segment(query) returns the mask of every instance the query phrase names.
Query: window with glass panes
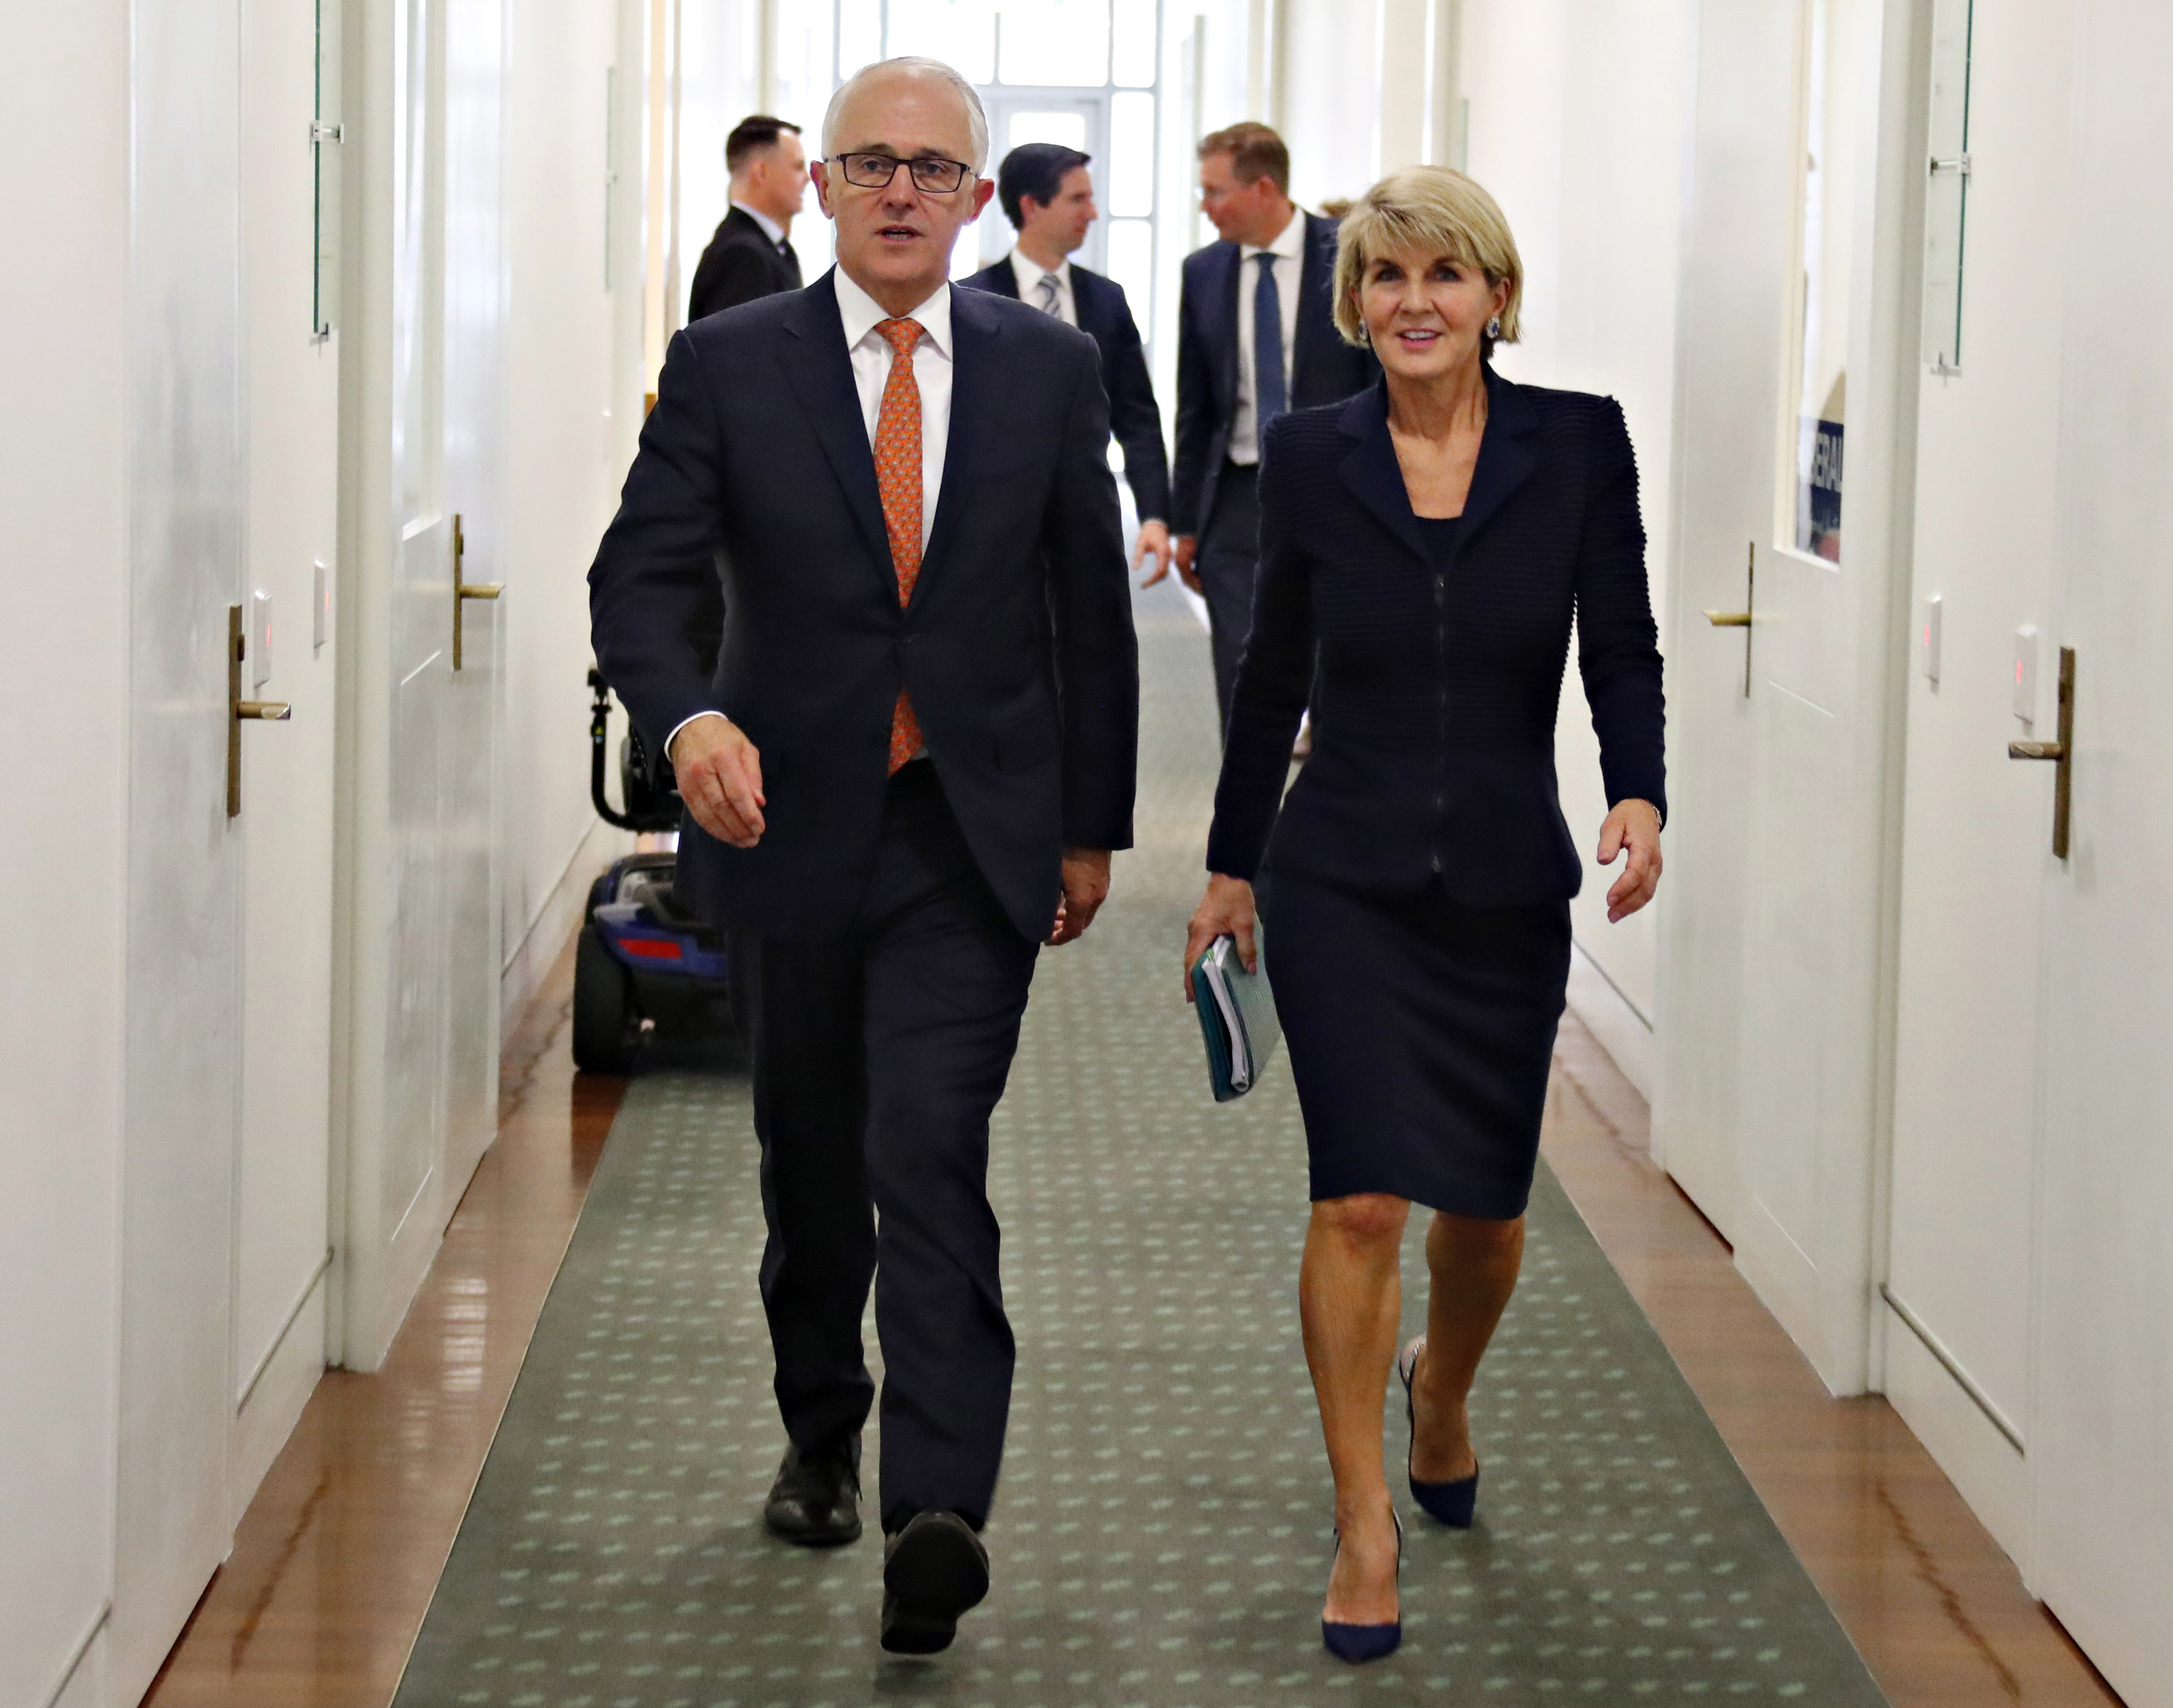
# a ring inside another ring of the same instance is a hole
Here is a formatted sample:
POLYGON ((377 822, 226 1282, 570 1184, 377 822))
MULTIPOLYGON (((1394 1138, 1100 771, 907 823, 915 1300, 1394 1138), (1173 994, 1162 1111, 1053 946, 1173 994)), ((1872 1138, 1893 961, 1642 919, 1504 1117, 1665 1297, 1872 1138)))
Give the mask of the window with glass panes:
MULTIPOLYGON (((838 78, 847 77, 875 57, 867 45, 880 41, 882 58, 919 54, 948 62, 976 86, 989 115, 991 155, 989 176, 1009 150, 1027 142, 1056 142, 1090 154, 1099 215, 1075 262, 1113 277, 1125 291, 1143 333, 1152 337, 1161 0, 836 0, 838 78)), ((953 274, 961 277, 1009 253, 1013 233, 995 202, 959 241, 953 274)))

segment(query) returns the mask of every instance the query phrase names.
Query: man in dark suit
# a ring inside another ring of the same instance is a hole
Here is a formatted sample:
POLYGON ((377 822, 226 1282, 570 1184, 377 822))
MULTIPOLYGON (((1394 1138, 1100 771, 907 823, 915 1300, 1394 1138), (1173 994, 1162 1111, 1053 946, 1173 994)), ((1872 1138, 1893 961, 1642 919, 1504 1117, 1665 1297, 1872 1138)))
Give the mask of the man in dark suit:
POLYGON ((590 571, 595 644, 602 669, 655 746, 669 754, 687 807, 677 885, 706 916, 733 926, 736 1010, 751 1060, 768 1241, 760 1275, 789 1448, 764 1516, 786 1540, 823 1545, 858 1537, 860 1434, 873 1395, 859 1328, 872 1277, 882 1355, 881 1516, 887 1538, 882 1642, 897 1652, 935 1652, 989 1587, 979 1533, 995 1497, 1015 1353, 998 1279, 998 1229, 985 1193, 989 1121, 1013 1055, 1038 946, 1077 939, 1108 893, 1110 850, 1130 844, 1137 731, 1137 658, 1098 360, 1092 340, 1023 305, 948 284, 952 241, 988 200, 986 122, 969 84, 936 62, 904 59, 867 67, 833 99, 814 183, 836 230, 838 267, 813 286, 695 323, 673 337, 620 507, 590 571), (722 579, 725 624, 716 668, 705 675, 691 627, 722 579))
POLYGON ((1011 256, 963 281, 969 287, 1018 299, 1091 334, 1100 351, 1113 435, 1121 447, 1140 524, 1133 568, 1151 552, 1157 564, 1148 585, 1167 574, 1171 563, 1168 467, 1160 416, 1138 329, 1122 288, 1113 280, 1071 262, 1097 214, 1087 154, 1058 143, 1022 144, 1006 157, 997 175, 998 198, 1019 236, 1011 256))
POLYGON ((1337 240, 1336 222, 1305 214, 1289 197, 1289 153, 1278 134, 1264 125, 1246 122, 1210 135, 1199 144, 1202 208, 1222 239, 1187 257, 1183 265, 1172 519, 1178 574, 1208 601, 1218 701, 1225 726, 1251 617, 1259 528, 1257 476, 1262 431, 1276 414, 1344 399, 1371 385, 1378 369, 1370 355, 1344 342, 1332 321, 1331 285, 1337 240))
POLYGON ((799 260, 789 240, 790 225, 801 207, 809 177, 798 127, 770 116, 757 115, 741 121, 726 138, 726 163, 731 179, 731 206, 698 261, 690 290, 688 322, 741 304, 802 286, 799 260))

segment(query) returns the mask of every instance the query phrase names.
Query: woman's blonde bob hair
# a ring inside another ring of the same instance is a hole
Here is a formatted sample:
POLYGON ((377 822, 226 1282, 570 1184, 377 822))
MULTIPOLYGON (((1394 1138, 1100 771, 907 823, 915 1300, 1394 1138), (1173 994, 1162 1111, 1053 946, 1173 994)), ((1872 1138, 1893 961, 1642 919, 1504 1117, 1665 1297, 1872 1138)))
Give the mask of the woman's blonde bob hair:
POLYGON ((1507 220, 1490 193, 1466 175, 1445 167, 1419 164, 1394 171, 1364 193, 1341 221, 1335 277, 1333 314, 1338 330, 1349 343, 1363 346, 1368 342, 1358 302, 1367 267, 1382 256, 1418 251, 1480 270, 1491 284, 1507 281, 1507 298, 1501 311, 1499 339, 1482 337, 1482 353, 1490 356, 1496 342, 1518 342, 1522 285, 1521 261, 1507 220))

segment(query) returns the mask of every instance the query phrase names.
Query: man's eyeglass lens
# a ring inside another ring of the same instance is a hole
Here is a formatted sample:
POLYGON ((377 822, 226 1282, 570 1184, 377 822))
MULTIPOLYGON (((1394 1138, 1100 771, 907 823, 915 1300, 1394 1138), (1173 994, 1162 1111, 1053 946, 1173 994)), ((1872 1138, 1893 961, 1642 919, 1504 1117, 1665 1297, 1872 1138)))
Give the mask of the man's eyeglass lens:
POLYGON ((935 157, 917 158, 908 161, 882 153, 847 153, 838 157, 848 182, 863 188, 880 189, 888 187, 901 164, 909 168, 914 186, 926 193, 950 193, 957 191, 969 175, 970 168, 962 163, 935 157))

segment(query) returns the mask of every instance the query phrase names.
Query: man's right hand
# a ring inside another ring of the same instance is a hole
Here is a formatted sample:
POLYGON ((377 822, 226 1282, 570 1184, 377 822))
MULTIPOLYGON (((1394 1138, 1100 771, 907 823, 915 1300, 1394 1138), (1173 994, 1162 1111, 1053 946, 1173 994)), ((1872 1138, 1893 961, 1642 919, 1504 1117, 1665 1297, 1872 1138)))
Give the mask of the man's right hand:
POLYGON ((743 732, 720 713, 700 715, 682 725, 671 742, 669 754, 682 797, 697 823, 709 834, 734 847, 750 849, 758 843, 766 827, 759 753, 743 732))
POLYGON ((1173 543, 1173 556, 1176 570, 1184 585, 1193 592, 1204 597, 1204 586, 1195 567, 1198 536, 1192 535, 1177 536, 1173 543))

